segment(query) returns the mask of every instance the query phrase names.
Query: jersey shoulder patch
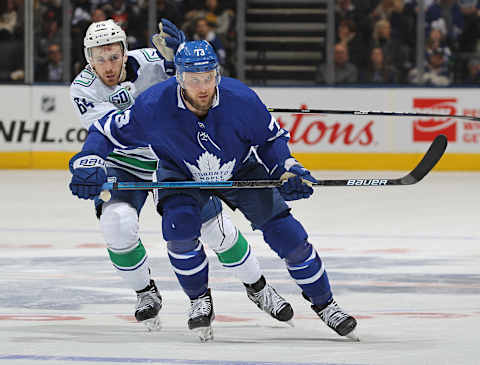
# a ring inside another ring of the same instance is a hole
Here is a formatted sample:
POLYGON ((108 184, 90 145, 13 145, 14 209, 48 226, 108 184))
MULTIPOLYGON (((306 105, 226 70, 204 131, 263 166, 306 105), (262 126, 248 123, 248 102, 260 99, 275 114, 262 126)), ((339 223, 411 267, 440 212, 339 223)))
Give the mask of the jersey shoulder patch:
POLYGON ((134 100, 129 91, 124 87, 123 87, 117 90, 116 90, 116 91, 108 97, 110 103, 111 103, 121 110, 125 109, 132 105, 134 102, 134 100))
POLYGON ((78 76, 74 79, 73 84, 82 86, 87 87, 91 86, 95 79, 96 79, 96 75, 92 72, 87 69, 83 69, 78 76))
POLYGON ((161 59, 158 55, 155 49, 151 48, 144 48, 139 50, 147 62, 157 62, 161 60, 161 59))

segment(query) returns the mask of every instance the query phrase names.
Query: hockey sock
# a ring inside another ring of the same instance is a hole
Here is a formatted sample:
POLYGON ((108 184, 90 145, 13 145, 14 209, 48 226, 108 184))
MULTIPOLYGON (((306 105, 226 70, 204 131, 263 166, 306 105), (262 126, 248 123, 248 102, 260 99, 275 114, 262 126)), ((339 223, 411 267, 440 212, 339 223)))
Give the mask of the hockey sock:
POLYGON ((332 298, 332 294, 327 273, 324 268, 323 264, 317 253, 309 243, 310 249, 310 254, 305 259, 292 262, 287 261, 287 268, 291 276, 302 289, 305 294, 314 305, 323 306, 332 298))
POLYGON ((195 299, 206 292, 208 285, 208 261, 202 245, 197 239, 192 241, 172 241, 168 242, 168 254, 171 264, 182 288, 190 299, 195 299))
POLYGON ((127 250, 123 250, 121 251, 108 248, 108 252, 113 265, 117 270, 120 276, 127 282, 130 287, 136 291, 141 290, 150 284, 150 278, 148 260, 148 256, 144 247, 140 239, 139 239, 135 245, 127 250))
POLYGON ((260 266, 256 257, 251 250, 250 246, 240 231, 237 230, 237 239, 234 245, 225 251, 216 253, 221 264, 226 268, 233 271, 236 277, 238 277, 243 283, 250 284, 257 282, 261 276, 260 266))

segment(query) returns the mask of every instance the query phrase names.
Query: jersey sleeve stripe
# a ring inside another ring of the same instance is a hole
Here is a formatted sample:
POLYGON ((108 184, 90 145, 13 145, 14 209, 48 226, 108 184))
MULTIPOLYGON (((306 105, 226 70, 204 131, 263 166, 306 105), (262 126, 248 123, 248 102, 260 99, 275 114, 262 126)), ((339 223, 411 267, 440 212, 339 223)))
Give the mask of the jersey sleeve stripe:
POLYGON ((111 141, 116 147, 125 148, 127 147, 121 144, 112 136, 110 131, 106 128, 105 128, 111 119, 111 115, 105 123, 105 127, 102 127, 102 126, 99 120, 96 120, 93 125, 97 130, 111 141))
POLYGON ((113 135, 111 130, 112 118, 117 114, 113 113, 108 117, 104 126, 104 128, 105 136, 115 145, 121 148, 126 148, 128 147, 124 145, 119 142, 113 135))

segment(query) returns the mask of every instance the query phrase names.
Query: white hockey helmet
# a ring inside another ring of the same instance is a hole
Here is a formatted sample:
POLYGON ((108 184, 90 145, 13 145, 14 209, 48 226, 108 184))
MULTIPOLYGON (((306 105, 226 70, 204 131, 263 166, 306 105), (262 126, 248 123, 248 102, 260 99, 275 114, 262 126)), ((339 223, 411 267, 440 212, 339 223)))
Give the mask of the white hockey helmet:
POLYGON ((91 60, 89 50, 91 47, 101 46, 114 43, 121 42, 123 46, 124 56, 127 51, 127 41, 126 34, 122 28, 118 25, 111 19, 105 21, 95 22, 90 25, 87 30, 84 39, 84 51, 85 57, 88 63, 91 64, 91 60))

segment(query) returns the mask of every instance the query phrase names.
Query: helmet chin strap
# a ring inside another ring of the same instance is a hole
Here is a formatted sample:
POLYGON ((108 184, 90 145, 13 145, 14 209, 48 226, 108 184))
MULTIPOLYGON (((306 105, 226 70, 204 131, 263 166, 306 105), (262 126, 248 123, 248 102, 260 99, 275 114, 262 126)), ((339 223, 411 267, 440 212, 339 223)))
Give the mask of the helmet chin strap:
POLYGON ((126 77, 126 63, 127 62, 123 63, 121 72, 120 74, 118 83, 120 83, 124 81, 125 81, 126 77))

